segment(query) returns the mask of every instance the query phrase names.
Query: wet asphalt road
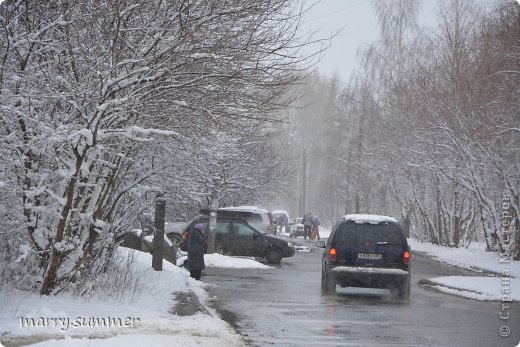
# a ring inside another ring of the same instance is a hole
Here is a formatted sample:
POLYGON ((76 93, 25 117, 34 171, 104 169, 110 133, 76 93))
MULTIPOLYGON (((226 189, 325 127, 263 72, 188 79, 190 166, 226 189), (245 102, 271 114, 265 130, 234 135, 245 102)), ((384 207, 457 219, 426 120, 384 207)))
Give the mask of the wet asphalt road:
MULTIPOLYGON (((214 296, 213 305, 220 313, 223 318, 232 324, 251 346, 497 346, 516 346, 520 340, 520 306, 516 302, 510 312, 511 317, 506 323, 513 330, 509 338, 501 338, 497 330, 505 323, 498 317, 501 306, 501 302, 480 302, 440 293, 418 285, 419 279, 450 275, 475 275, 474 273, 438 263, 418 254, 412 254, 412 283, 410 301, 401 301, 391 296, 387 290, 367 289, 338 289, 336 295, 322 295, 320 287, 321 273, 321 249, 312 247, 310 252, 299 252, 293 257, 283 259, 281 264, 268 269, 223 269, 209 268, 205 270, 202 281, 213 284, 209 293, 214 296)), ((302 240, 301 244, 310 244, 302 240)))

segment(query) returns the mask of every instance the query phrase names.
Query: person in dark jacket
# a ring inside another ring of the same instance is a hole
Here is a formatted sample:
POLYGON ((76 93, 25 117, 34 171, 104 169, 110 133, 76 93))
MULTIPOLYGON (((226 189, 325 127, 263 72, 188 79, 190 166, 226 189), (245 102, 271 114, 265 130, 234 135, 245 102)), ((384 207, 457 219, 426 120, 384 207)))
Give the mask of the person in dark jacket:
POLYGON ((311 213, 309 212, 308 212, 304 214, 303 221, 302 223, 304 224, 304 239, 306 240, 308 236, 310 241, 311 238, 312 226, 312 221, 313 217, 311 213))
POLYGON ((320 240, 320 236, 319 231, 320 221, 318 217, 319 216, 314 216, 312 220, 312 225, 311 240, 315 240, 313 239, 317 238, 317 240, 320 240))
POLYGON ((285 231, 286 233, 290 233, 288 232, 289 228, 289 222, 288 218, 286 214, 282 213, 279 218, 279 224, 278 222, 280 229, 280 233, 283 231, 285 231))
POLYGON ((205 270, 204 255, 205 246, 204 223, 197 223, 192 229, 189 236, 188 251, 188 263, 190 271, 190 276, 196 280, 200 280, 202 270, 205 270))

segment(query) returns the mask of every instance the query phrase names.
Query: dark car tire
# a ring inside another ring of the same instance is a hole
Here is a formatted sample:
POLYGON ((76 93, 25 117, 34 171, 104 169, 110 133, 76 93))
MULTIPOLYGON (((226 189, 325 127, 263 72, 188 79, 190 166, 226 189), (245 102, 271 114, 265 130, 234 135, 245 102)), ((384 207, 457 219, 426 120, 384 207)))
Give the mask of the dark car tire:
POLYGON ((275 247, 271 247, 267 249, 265 257, 268 263, 280 263, 280 262, 282 258, 282 252, 279 248, 275 247))
POLYGON ((170 233, 166 236, 172 241, 172 243, 178 244, 177 245, 181 243, 183 239, 182 240, 182 236, 174 232, 170 233))
POLYGON ((397 290, 397 292, 399 299, 406 300, 408 300, 410 296, 410 277, 408 277, 406 281, 398 285, 397 290))
POLYGON ((334 275, 330 273, 328 275, 326 271, 322 269, 322 275, 321 284, 322 292, 326 294, 335 294, 336 290, 336 281, 334 275))

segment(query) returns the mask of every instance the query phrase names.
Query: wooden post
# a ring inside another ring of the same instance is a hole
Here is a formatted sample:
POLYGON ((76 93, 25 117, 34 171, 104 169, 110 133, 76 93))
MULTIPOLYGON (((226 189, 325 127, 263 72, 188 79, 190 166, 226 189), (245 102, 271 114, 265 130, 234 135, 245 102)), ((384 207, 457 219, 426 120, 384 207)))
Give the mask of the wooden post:
POLYGON ((156 202, 154 230, 154 236, 152 245, 153 249, 152 266, 156 271, 162 271, 162 267, 164 247, 164 236, 165 214, 165 204, 164 193, 158 193, 156 198, 156 202))
POLYGON ((210 202, 210 215, 208 232, 209 232, 207 239, 207 254, 213 254, 215 251, 215 236, 216 230, 215 232, 217 217, 217 212, 219 201, 219 196, 218 187, 219 183, 218 179, 214 178, 213 181, 213 185, 211 193, 210 202))

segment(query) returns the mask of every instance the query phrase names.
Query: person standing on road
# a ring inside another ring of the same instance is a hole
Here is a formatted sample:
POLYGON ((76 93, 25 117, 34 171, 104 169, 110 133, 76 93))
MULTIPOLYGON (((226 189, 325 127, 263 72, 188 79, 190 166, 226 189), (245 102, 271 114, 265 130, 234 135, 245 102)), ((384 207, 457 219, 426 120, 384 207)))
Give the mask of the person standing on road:
POLYGON ((311 213, 310 212, 306 212, 303 218, 304 230, 304 239, 306 240, 308 236, 310 240, 311 237, 312 225, 312 220, 313 218, 311 213))
POLYGON ((280 228, 280 234, 283 230, 283 232, 287 232, 288 227, 289 223, 288 218, 286 214, 282 213, 280 216, 278 224, 280 228))
POLYGON ((200 280, 201 274, 205 267, 204 258, 205 246, 204 223, 197 223, 193 228, 190 233, 189 237, 188 258, 188 263, 191 277, 197 280, 200 280))
POLYGON ((320 241, 319 229, 320 221, 318 217, 319 216, 314 216, 312 220, 312 227, 311 240, 314 240, 316 237, 318 241, 319 239, 320 241))

